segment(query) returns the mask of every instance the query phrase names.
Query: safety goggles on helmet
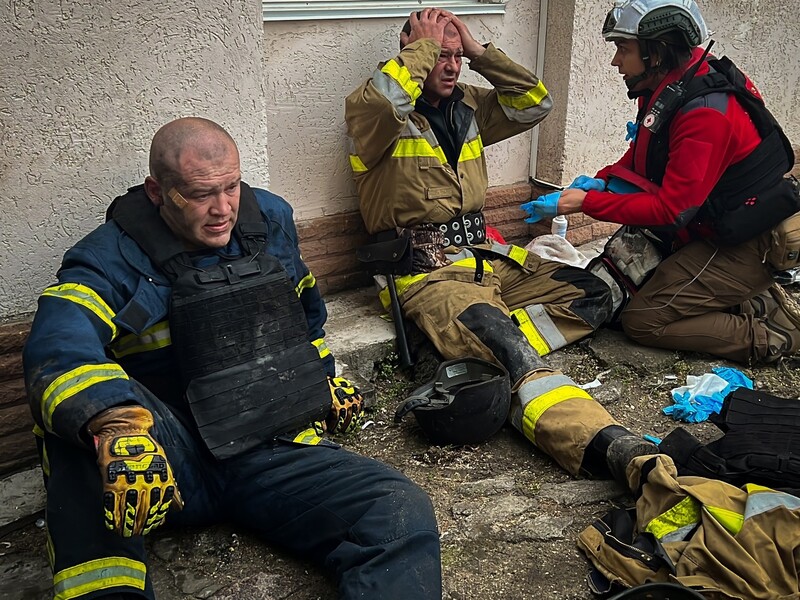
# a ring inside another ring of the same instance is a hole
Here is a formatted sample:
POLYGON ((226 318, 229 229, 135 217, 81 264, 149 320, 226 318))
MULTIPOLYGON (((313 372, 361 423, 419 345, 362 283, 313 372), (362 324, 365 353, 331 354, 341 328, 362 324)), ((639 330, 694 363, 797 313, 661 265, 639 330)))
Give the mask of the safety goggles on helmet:
POLYGON ((695 0, 616 0, 614 5, 607 15, 602 31, 603 36, 607 41, 620 38, 637 39, 656 39, 668 32, 678 32, 689 47, 698 46, 710 37, 711 33, 707 27, 695 0))
POLYGON ((450 444, 460 445, 481 443, 496 433, 503 425, 510 409, 511 391, 509 374, 505 368, 478 358, 469 357, 443 362, 439 367, 433 380, 417 389, 396 409, 395 422, 400 422, 408 412, 413 412, 418 424, 432 443, 441 445, 450 444))

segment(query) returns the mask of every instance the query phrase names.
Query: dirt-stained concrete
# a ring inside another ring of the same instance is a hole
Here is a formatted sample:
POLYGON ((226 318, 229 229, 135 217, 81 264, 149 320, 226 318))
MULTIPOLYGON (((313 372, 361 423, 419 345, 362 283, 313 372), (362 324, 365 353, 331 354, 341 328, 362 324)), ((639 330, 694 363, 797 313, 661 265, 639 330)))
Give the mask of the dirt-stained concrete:
MULTIPOLYGON (((417 384, 429 377, 432 363, 422 361, 415 381, 397 370, 390 360, 378 364, 373 379, 377 398, 366 417, 368 424, 361 432, 338 438, 347 448, 393 465, 427 490, 434 502, 441 532, 445 599, 468 600, 532 599, 582 600, 592 598, 584 581, 589 565, 574 545, 578 533, 612 506, 631 502, 631 498, 613 482, 572 479, 508 425, 488 442, 476 447, 436 447, 428 444, 412 418, 407 417, 399 426, 393 423, 394 406, 417 384)), ((160 600, 219 598, 224 600, 251 599, 334 600, 337 596, 334 586, 317 567, 262 544, 244 531, 225 525, 213 528, 177 532, 166 530, 149 535, 150 572, 160 600)), ((670 389, 683 384, 687 374, 700 375, 725 362, 705 356, 650 350, 630 343, 617 331, 601 331, 594 337, 547 357, 547 362, 566 371, 579 385, 598 379, 602 384, 591 391, 615 417, 637 432, 663 436, 677 425, 661 411, 671 402, 670 389)), ((45 550, 45 530, 33 524, 0 538, 0 597, 12 600, 43 600, 50 597, 50 577, 45 550)), ((796 398, 800 389, 800 372, 797 359, 772 366, 754 369, 737 366, 755 381, 756 386, 782 396, 796 398)), ((700 438, 709 441, 720 434, 712 424, 683 425, 700 438)))

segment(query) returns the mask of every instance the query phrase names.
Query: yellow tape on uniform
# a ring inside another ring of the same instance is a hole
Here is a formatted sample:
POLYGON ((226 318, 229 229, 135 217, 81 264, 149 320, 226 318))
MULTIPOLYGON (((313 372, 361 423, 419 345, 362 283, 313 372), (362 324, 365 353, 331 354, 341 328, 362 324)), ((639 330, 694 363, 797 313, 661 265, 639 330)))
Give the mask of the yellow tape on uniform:
POLYGON ((95 291, 88 287, 81 284, 71 283, 66 283, 46 288, 41 295, 55 297, 67 300, 84 307, 93 313, 111 329, 111 339, 115 338, 117 334, 117 328, 112 320, 115 316, 114 312, 100 296, 95 291))
POLYGON ((421 92, 419 84, 412 79, 410 72, 405 66, 401 66, 393 59, 387 62, 383 67, 381 71, 396 81, 411 98, 412 104, 420 96, 421 92))
POLYGON ((425 138, 401 138, 398 141, 392 154, 393 157, 398 158, 429 157, 435 157, 443 164, 447 162, 444 152, 440 146, 433 147, 425 138))
POLYGON ((592 397, 585 391, 575 386, 566 385, 558 387, 535 398, 528 403, 524 409, 522 421, 523 433, 531 442, 535 443, 535 427, 540 417, 550 408, 564 401, 575 399, 589 400, 593 401, 592 397))
POLYGON ((145 590, 146 568, 142 562, 123 557, 111 557, 89 561, 61 571, 54 575, 54 600, 69 600, 89 593, 116 587, 127 586, 140 590, 145 590))
POLYGON ((651 533, 659 540, 679 529, 699 522, 700 518, 700 503, 689 495, 677 504, 654 519, 647 524, 645 531, 651 533))
POLYGON ((498 94, 498 102, 503 105, 508 106, 517 110, 523 110, 539 105, 544 98, 549 94, 543 83, 539 80, 538 84, 523 95, 508 95, 498 94))
POLYGON ((483 154, 483 146, 480 134, 478 137, 464 144, 463 143, 458 162, 464 162, 480 158, 483 154))

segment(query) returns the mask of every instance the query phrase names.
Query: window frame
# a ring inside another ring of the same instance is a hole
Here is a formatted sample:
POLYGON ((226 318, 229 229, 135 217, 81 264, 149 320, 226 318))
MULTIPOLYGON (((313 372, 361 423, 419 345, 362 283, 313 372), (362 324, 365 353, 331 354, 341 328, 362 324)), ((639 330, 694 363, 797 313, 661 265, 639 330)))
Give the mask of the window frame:
POLYGON ((393 2, 382 0, 262 0, 262 22, 275 22, 315 20, 383 18, 406 17, 414 10, 420 10, 429 6, 446 9, 458 15, 485 14, 505 14, 506 0, 439 0, 428 4, 420 0, 401 0, 393 2))

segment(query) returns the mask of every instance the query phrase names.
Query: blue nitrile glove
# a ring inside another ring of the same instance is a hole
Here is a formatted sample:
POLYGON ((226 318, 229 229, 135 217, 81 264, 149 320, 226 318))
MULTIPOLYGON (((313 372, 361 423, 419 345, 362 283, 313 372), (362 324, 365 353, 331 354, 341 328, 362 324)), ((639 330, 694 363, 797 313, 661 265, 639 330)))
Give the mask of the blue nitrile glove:
POLYGON ((557 216, 557 207, 561 192, 557 191, 540 196, 536 199, 521 205, 521 209, 530 215, 523 220, 528 223, 535 223, 544 218, 552 218, 557 216))
POLYGON ((579 175, 569 186, 569 188, 582 190, 587 192, 592 190, 599 191, 604 191, 606 187, 606 182, 602 179, 590 177, 586 175, 579 175))
POLYGON ((638 124, 632 121, 628 121, 626 125, 626 134, 625 141, 635 141, 638 133, 638 124))

